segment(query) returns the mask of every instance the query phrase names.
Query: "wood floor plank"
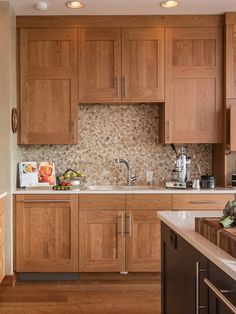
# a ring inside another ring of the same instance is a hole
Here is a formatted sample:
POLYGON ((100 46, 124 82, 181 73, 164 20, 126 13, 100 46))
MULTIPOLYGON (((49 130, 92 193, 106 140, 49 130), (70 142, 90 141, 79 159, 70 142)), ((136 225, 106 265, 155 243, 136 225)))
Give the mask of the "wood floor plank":
POLYGON ((155 281, 151 280, 134 281, 129 279, 125 281, 91 281, 32 283, 16 283, 15 287, 0 287, 0 314, 46 314, 48 313, 63 314, 77 313, 82 314, 139 314, 160 314, 160 280, 155 281))

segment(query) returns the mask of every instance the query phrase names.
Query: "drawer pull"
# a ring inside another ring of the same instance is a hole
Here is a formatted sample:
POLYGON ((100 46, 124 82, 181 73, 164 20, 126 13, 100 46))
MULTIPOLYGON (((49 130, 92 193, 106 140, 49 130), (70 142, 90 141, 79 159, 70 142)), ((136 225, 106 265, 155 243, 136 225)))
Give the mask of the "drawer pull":
POLYGON ((199 291, 200 287, 199 286, 199 280, 200 282, 199 273, 202 272, 207 272, 207 270, 203 269, 200 268, 200 263, 198 262, 196 262, 196 288, 195 286, 196 290, 196 314, 198 314, 201 312, 198 310, 203 309, 207 309, 207 307, 205 306, 199 305, 199 298, 200 300, 199 291))
POLYGON ((72 201, 68 199, 67 201, 67 199, 63 200, 40 200, 34 199, 36 200, 25 200, 22 202, 27 203, 69 203, 72 201))
POLYGON ((217 297, 220 300, 235 314, 236 314, 236 307, 223 295, 221 291, 216 288, 215 285, 213 285, 206 277, 204 280, 205 283, 217 297))
POLYGON ((195 204, 198 205, 198 204, 202 205, 207 204, 205 205, 210 204, 217 204, 217 202, 211 201, 190 201, 191 204, 195 204))

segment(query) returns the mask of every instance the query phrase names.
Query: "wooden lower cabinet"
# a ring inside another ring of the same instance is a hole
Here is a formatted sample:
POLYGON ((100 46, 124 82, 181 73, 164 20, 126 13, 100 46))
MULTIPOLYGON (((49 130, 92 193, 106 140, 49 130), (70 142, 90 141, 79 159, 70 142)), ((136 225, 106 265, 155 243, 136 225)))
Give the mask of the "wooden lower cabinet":
POLYGON ((198 194, 194 193, 196 194, 173 194, 173 211, 178 210, 176 211, 185 210, 222 210, 226 207, 225 206, 229 200, 234 200, 236 195, 232 194, 198 194))
POLYGON ((160 271, 160 222, 157 216, 157 210, 171 210, 172 202, 172 195, 167 195, 80 195, 80 243, 79 247, 80 255, 80 272, 156 272, 160 271))
POLYGON ((126 214, 126 268, 127 272, 145 272, 160 271, 160 222, 157 216, 157 211, 142 211, 132 211, 128 214, 126 214))
POLYGON ((4 198, 1 198, 0 201, 0 283, 1 283, 5 275, 5 255, 4 253, 5 249, 4 232, 4 198))
POLYGON ((124 255, 125 253, 124 249, 125 245, 124 228, 124 223, 123 219, 124 215, 124 211, 81 211, 79 216, 80 226, 80 243, 79 247, 80 257, 80 261, 79 272, 117 272, 124 271, 125 264, 124 263, 124 255))
POLYGON ((78 272, 78 196, 65 194, 65 195, 16 195, 15 220, 15 272, 78 272))

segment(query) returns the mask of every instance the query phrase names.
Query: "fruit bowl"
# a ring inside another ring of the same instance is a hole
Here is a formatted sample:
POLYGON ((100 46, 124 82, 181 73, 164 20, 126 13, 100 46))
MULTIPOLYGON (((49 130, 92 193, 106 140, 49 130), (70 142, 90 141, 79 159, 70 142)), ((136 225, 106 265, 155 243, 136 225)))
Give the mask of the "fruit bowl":
POLYGON ((78 172, 71 169, 68 169, 63 175, 59 177, 59 180, 60 184, 65 183, 66 185, 68 184, 72 189, 74 188, 78 188, 82 186, 84 186, 86 178, 81 172, 78 172))

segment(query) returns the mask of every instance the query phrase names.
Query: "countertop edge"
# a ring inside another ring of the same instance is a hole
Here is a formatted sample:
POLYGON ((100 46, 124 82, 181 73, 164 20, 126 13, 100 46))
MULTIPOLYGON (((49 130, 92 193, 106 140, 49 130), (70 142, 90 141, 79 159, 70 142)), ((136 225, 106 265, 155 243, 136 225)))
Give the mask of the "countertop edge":
MULTIPOLYGON (((169 219, 162 215, 166 212, 158 212, 157 214, 161 221, 163 222, 167 225, 177 233, 201 253, 214 263, 217 266, 221 269, 233 279, 236 280, 236 259, 218 247, 213 243, 212 243, 204 237, 193 230, 190 230, 186 231, 182 229, 178 228, 178 226, 172 223, 169 219), (221 256, 222 257, 218 256, 212 252, 213 251, 214 251, 217 250, 221 256), (210 251, 206 248, 208 246, 212 246, 212 250, 212 251, 210 251), (232 264, 235 269, 235 270, 231 267, 227 264, 232 264), (197 239, 193 238, 197 236, 197 239), (191 236, 192 233, 192 238, 191 236), (223 259, 224 261, 221 260, 223 259)), ((200 217, 198 214, 196 217, 200 217)))
POLYGON ((161 189, 139 189, 135 190, 135 189, 130 190, 126 189, 122 190, 117 189, 111 190, 90 190, 82 188, 82 189, 71 190, 67 191, 57 191, 50 189, 17 189, 11 193, 14 195, 29 194, 70 194, 74 195, 78 194, 89 194, 87 195, 96 194, 236 194, 236 190, 232 188, 218 188, 213 190, 209 189, 203 190, 204 189, 199 190, 187 189, 187 190, 161 189))

